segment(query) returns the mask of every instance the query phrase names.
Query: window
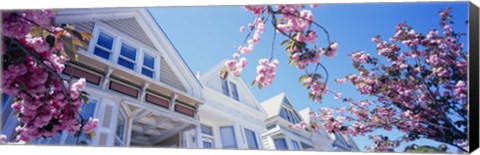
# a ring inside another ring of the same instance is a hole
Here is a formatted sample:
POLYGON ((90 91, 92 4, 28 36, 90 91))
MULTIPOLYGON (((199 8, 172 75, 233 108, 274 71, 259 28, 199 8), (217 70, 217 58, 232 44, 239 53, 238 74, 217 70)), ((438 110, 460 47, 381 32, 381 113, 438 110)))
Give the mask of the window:
POLYGON ((199 127, 201 127, 202 139, 203 144, 203 148, 213 148, 214 142, 213 132, 213 128, 211 126, 203 125, 203 124, 199 127))
POLYGON ((283 107, 281 108, 280 117, 281 117, 286 120, 294 124, 296 124, 300 123, 300 120, 299 117, 295 114, 296 113, 290 110, 287 110, 287 109, 283 107))
POLYGON ((232 126, 228 126, 226 127, 221 127, 220 129, 222 144, 223 148, 237 148, 237 145, 234 130, 232 126))
POLYGON ((228 81, 224 80, 226 79, 221 78, 222 88, 223 94, 227 96, 230 96, 229 88, 228 83, 228 81))
POLYGON ((135 68, 137 49, 128 45, 124 43, 123 42, 121 47, 120 54, 120 55, 118 59, 118 64, 133 70, 135 70, 135 68))
POLYGON ((239 97, 236 85, 232 82, 230 82, 230 84, 232 91, 232 96, 235 100, 239 101, 239 97))
POLYGON ((274 143, 277 150, 288 150, 288 149, 285 139, 281 138, 282 139, 274 139, 274 143))
POLYGON ((213 134, 212 127, 204 125, 201 125, 201 130, 203 135, 204 134, 208 135, 213 136, 213 134))
POLYGON ((93 53, 105 59, 110 60, 110 57, 112 53, 114 40, 114 37, 110 36, 103 32, 100 32, 98 36, 97 42, 96 42, 94 51, 93 53))
POLYGON ((119 115, 118 113, 117 121, 115 137, 115 146, 125 146, 125 138, 126 130, 125 132, 126 124, 126 118, 122 111, 120 109, 119 115))
POLYGON ((270 125, 266 127, 268 131, 269 130, 270 130, 276 127, 277 125, 278 124, 273 124, 271 125, 270 125))
POLYGON ((224 95, 231 97, 236 100, 239 101, 239 95, 236 84, 232 82, 230 82, 222 78, 219 79, 221 79, 222 91, 224 95), (230 93, 231 91, 231 95, 230 93))
POLYGON ((255 132, 252 131, 248 129, 245 129, 245 135, 247 140, 248 148, 249 149, 259 149, 258 143, 257 141, 255 132))
POLYGON ((158 80, 158 64, 160 57, 161 56, 155 55, 155 49, 151 48, 151 47, 135 41, 131 38, 125 37, 108 31, 105 29, 99 28, 94 30, 97 39, 91 52, 96 55, 104 59, 113 61, 119 65, 134 71, 150 78, 158 80))
POLYGON ((207 141, 203 141, 203 148, 209 148, 209 149, 213 148, 213 146, 212 142, 207 141))
POLYGON ((301 150, 299 145, 298 142, 297 142, 293 140, 290 142, 292 142, 293 150, 301 150))
POLYGON ((141 71, 143 75, 145 75, 149 77, 154 78, 154 73, 155 73, 154 69, 155 59, 153 56, 146 54, 144 54, 143 61, 142 71, 141 71))

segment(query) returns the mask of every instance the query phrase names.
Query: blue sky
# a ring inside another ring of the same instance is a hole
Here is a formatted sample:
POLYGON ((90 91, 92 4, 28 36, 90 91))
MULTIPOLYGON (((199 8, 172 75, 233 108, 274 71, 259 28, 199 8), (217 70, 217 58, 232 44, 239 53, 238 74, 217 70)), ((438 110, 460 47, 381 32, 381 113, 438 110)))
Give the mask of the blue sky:
MULTIPOLYGON (((342 92, 345 97, 351 97, 355 99, 362 99, 366 97, 359 95, 351 84, 340 85, 333 82, 333 78, 340 78, 356 72, 352 66, 351 60, 348 55, 354 51, 363 50, 376 56, 375 45, 371 40, 376 34, 388 38, 394 34, 396 24, 406 22, 418 32, 426 33, 433 29, 440 29, 438 12, 444 8, 449 7, 453 8, 454 28, 457 32, 467 32, 467 26, 464 21, 468 19, 468 2, 423 3, 378 3, 356 4, 324 4, 312 9, 316 21, 328 30, 332 41, 337 41, 340 46, 337 56, 333 58, 322 57, 322 62, 329 71, 331 79, 328 84, 331 90, 342 92)), ((242 42, 247 32, 239 32, 240 25, 246 25, 254 20, 254 15, 246 11, 240 6, 212 6, 210 7, 167 7, 149 8, 152 14, 184 59, 193 72, 204 72, 224 59, 230 59, 232 54, 242 42)), ((327 95, 322 103, 315 103, 308 98, 307 92, 297 80, 304 72, 288 64, 286 52, 278 45, 285 39, 283 36, 276 39, 275 58, 279 59, 280 63, 276 78, 273 84, 260 90, 256 87, 250 86, 251 90, 260 102, 264 101, 284 91, 292 99, 292 103, 299 110, 309 107, 316 109, 323 107, 336 107, 349 106, 344 103, 334 99, 332 95, 327 95)), ((269 24, 266 31, 262 36, 261 42, 256 45, 252 54, 245 56, 249 61, 249 65, 243 72, 241 76, 248 85, 256 77, 256 67, 260 58, 269 58, 273 36, 273 29, 269 24)), ((362 151, 365 145, 372 145, 371 141, 366 137, 353 137, 362 151)), ((403 134, 397 131, 389 132, 378 130, 373 134, 386 134, 395 139, 403 134)), ((440 144, 429 140, 419 140, 414 143, 422 145, 427 144, 435 146, 440 144)), ((319 46, 326 46, 325 34, 319 33, 319 46)), ((448 151, 457 151, 452 146, 448 151)), ((396 150, 403 150, 404 144, 396 150)))

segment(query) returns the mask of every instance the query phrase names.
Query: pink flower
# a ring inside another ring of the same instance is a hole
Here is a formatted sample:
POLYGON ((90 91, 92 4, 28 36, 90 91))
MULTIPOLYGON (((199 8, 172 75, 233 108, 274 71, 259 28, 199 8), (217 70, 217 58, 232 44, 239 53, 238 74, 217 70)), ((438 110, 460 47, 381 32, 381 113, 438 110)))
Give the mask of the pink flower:
POLYGON ((332 42, 334 43, 331 43, 326 53, 325 53, 327 57, 333 58, 332 57, 336 56, 336 55, 338 48, 338 43, 336 42, 332 42))
POLYGON ((85 134, 88 134, 92 132, 97 128, 98 128, 98 121, 99 123, 98 119, 95 119, 89 118, 88 122, 83 126, 82 130, 83 130, 85 134))
POLYGON ((242 26, 240 28, 240 32, 244 32, 245 28, 246 27, 242 26))
POLYGON ((6 135, 1 134, 0 137, 0 144, 6 144, 7 143, 7 139, 6 135))

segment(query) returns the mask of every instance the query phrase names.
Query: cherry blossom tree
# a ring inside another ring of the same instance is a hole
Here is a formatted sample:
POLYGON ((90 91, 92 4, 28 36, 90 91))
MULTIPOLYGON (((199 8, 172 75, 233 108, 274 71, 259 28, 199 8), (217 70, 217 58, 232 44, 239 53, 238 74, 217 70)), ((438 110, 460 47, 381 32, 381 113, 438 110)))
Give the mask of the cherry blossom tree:
MULTIPOLYGON (((256 79, 252 81, 252 85, 257 85, 259 89, 272 84, 276 76, 276 71, 280 62, 274 58, 274 51, 276 36, 278 33, 287 38, 281 44, 285 49, 289 58, 289 63, 299 69, 305 71, 305 75, 301 76, 299 80, 304 82, 304 86, 310 90, 309 97, 316 102, 321 102, 322 96, 328 92, 326 85, 328 78, 328 72, 323 64, 321 64, 321 57, 324 56, 331 58, 335 56, 338 48, 338 43, 331 41, 328 32, 323 26, 316 22, 311 10, 306 9, 305 5, 278 5, 274 6, 262 5, 256 6, 244 6, 246 11, 253 13, 256 17, 252 23, 248 24, 248 32, 242 44, 233 55, 233 59, 227 61, 224 68, 220 73, 220 77, 227 78, 230 73, 235 76, 239 76, 248 63, 247 59, 240 56, 252 53, 256 44, 261 41, 261 36, 266 30, 266 25, 270 23, 274 28, 273 32, 274 36, 272 40, 271 57, 260 59, 258 63, 256 79), (317 32, 323 32, 326 40, 324 44, 320 44, 318 37, 317 32), (317 72, 320 66, 325 72, 325 78, 317 72)), ((243 25, 239 30, 243 32, 246 29, 243 25)), ((312 5, 309 7, 314 8, 318 5, 312 5)))
POLYGON ((377 57, 364 51, 358 51, 351 54, 353 66, 359 73, 350 75, 340 79, 334 80, 338 83, 351 82, 360 94, 368 96, 368 99, 355 101, 351 98, 345 98, 337 94, 335 96, 351 106, 336 109, 324 108, 318 113, 312 113, 313 117, 322 119, 324 128, 332 132, 349 133, 355 136, 366 134, 378 129, 383 129, 389 131, 394 128, 406 134, 394 140, 390 140, 385 136, 381 135, 369 137, 376 145, 366 147, 370 151, 391 151, 402 142, 408 142, 423 138, 452 145, 461 150, 466 151, 460 144, 468 143, 468 128, 467 75, 468 54, 463 50, 464 44, 459 40, 464 34, 455 32, 451 20, 451 9, 447 8, 439 13, 441 30, 432 30, 425 34, 416 32, 413 27, 403 23, 397 25, 395 34, 387 40, 383 40, 379 35, 371 39, 376 45, 377 57))
MULTIPOLYGON (((98 125, 98 120, 93 118, 84 118, 80 115, 83 104, 88 104, 88 93, 82 90, 85 86, 85 78, 74 80, 73 77, 67 78, 61 76, 66 64, 69 60, 77 60, 76 56, 77 46, 87 47, 89 41, 92 37, 90 33, 77 32, 73 25, 64 25, 58 26, 54 25, 54 17, 55 11, 51 10, 30 10, 28 11, 20 11, 2 12, 2 52, 3 60, 2 83, 2 93, 9 95, 15 96, 14 102, 11 107, 16 110, 19 121, 19 125, 16 129, 16 141, 27 141, 42 137, 51 137, 65 130, 78 137, 82 133, 90 137, 96 136, 94 130, 98 125)), ((7 143, 5 135, 0 135, 0 143, 7 143)))

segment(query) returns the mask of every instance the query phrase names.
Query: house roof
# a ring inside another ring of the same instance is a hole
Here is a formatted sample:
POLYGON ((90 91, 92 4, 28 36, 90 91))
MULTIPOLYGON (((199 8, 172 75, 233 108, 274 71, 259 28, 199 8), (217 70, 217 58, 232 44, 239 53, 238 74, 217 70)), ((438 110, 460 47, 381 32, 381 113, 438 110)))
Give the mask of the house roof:
MULTIPOLYGON (((297 110, 293 104, 291 104, 291 101, 286 94, 286 93, 283 92, 261 103, 266 112, 269 118, 270 117, 278 115, 279 115, 280 111, 280 109, 282 106, 282 104, 284 104, 291 107, 296 114, 299 115, 297 110)), ((302 120, 304 119, 300 118, 298 118, 302 120)))
POLYGON ((171 67, 174 67, 175 73, 180 79, 183 79, 183 85, 187 88, 187 92, 191 92, 192 95, 203 101, 202 92, 203 86, 199 80, 195 76, 181 55, 168 37, 147 8, 101 8, 89 9, 68 9, 60 10, 57 19, 59 19, 66 23, 84 21, 94 22, 104 20, 109 20, 131 18, 135 18, 142 30, 146 32, 146 37, 151 40, 155 48, 163 52, 162 55, 171 67))
MULTIPOLYGON (((241 77, 230 76, 227 78, 232 79, 234 79, 237 85, 239 92, 245 92, 244 94, 248 99, 250 101, 249 104, 253 104, 254 105, 249 105, 249 107, 254 108, 253 109, 262 113, 263 113, 264 116, 266 113, 255 96, 251 91, 248 86, 241 77)), ((227 60, 228 59, 224 59, 205 72, 206 73, 201 74, 199 78, 201 82, 206 86, 204 87, 210 87, 205 83, 207 82, 213 78, 218 77, 219 79, 219 74, 222 69, 223 69, 225 65, 224 65, 227 60)))

